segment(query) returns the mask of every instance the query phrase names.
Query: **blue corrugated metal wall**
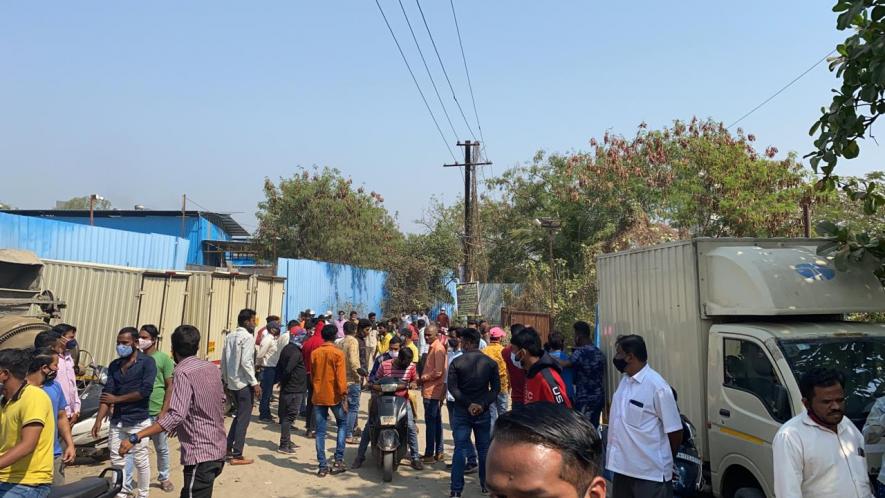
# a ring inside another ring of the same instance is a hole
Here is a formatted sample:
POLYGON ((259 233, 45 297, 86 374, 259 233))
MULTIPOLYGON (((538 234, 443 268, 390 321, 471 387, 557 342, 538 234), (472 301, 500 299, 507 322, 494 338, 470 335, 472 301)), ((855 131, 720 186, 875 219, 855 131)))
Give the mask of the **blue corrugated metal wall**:
MULTIPOLYGON (((146 216, 95 217, 95 226, 148 234, 161 234, 176 237, 181 236, 181 218, 164 216, 146 216)), ((187 257, 187 263, 200 265, 204 264, 202 245, 202 240, 231 240, 230 236, 219 227, 204 218, 188 216, 185 220, 185 236, 190 242, 187 257)), ((88 225, 89 221, 87 217, 71 216, 54 216, 50 219, 88 225)))
POLYGON ((21 249, 33 251, 41 258, 66 260, 137 267, 152 269, 186 269, 189 244, 187 239, 157 234, 146 234, 65 222, 57 220, 0 213, 0 247, 21 249))
POLYGON ((286 278, 284 313, 286 320, 296 318, 299 312, 309 308, 319 314, 331 309, 335 314, 340 309, 347 312, 352 308, 360 312, 361 317, 373 311, 380 315, 387 276, 386 272, 345 265, 309 260, 279 258, 277 264, 277 275, 286 278))

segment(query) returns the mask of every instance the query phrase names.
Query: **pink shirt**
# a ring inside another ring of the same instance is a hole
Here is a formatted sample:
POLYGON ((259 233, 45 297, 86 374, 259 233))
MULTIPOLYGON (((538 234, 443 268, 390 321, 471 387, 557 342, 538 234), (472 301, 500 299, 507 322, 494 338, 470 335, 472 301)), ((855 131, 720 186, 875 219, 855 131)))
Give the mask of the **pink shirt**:
POLYGON ((80 413, 81 402, 79 396, 76 383, 76 375, 74 369, 74 358, 67 352, 59 357, 59 367, 57 375, 57 381, 61 386, 67 405, 65 410, 68 417, 80 413))

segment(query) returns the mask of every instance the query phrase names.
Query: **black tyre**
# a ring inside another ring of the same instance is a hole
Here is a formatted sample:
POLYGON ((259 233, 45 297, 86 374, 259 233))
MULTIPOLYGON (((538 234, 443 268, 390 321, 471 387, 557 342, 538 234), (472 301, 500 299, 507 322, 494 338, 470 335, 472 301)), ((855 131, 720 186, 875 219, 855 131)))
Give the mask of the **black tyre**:
POLYGON ((394 469, 394 456, 392 452, 385 452, 382 457, 382 474, 384 482, 391 482, 393 477, 394 469))
POLYGON ((765 494, 760 489, 754 488, 740 488, 734 493, 734 498, 766 498, 765 494))

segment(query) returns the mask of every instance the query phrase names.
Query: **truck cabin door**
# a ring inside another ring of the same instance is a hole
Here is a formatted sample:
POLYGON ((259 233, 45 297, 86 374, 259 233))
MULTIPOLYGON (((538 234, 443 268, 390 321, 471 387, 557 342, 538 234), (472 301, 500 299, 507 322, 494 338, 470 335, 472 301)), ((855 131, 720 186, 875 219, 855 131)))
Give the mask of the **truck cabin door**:
MULTIPOLYGON (((754 337, 718 330, 714 326, 710 337, 708 382, 710 397, 708 407, 710 460, 714 484, 719 492, 728 467, 738 464, 751 471, 763 481, 758 484, 769 497, 773 496, 773 470, 772 441, 781 424, 792 417, 791 406, 788 393, 771 357, 762 343, 754 337)), ((742 486, 731 484, 732 492, 742 486)))

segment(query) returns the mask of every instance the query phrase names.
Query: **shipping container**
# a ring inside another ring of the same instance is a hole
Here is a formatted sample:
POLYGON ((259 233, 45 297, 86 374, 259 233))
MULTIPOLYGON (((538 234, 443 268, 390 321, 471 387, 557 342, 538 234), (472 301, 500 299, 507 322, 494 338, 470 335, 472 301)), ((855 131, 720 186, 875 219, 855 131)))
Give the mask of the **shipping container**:
POLYGON ((97 363, 106 365, 116 357, 116 336, 120 329, 126 326, 138 326, 139 297, 143 286, 143 270, 115 266, 51 260, 44 260, 43 285, 67 304, 61 315, 61 321, 78 327, 77 339, 81 349, 90 352, 97 363))
POLYGON ((184 323, 184 311, 187 299, 188 273, 167 272, 163 273, 146 271, 143 275, 143 280, 139 303, 137 326, 140 327, 146 324, 152 324, 158 328, 160 335, 159 349, 171 355, 171 335, 178 326, 184 323))

